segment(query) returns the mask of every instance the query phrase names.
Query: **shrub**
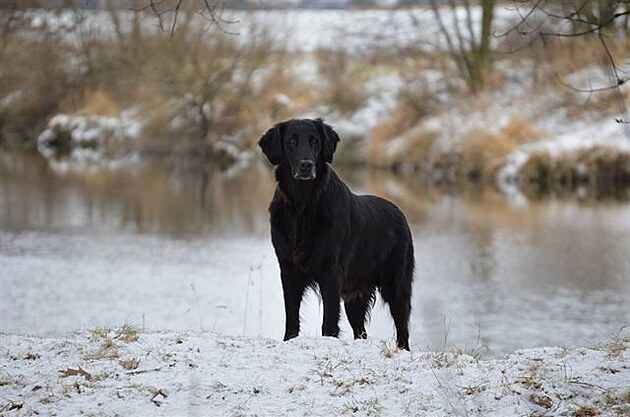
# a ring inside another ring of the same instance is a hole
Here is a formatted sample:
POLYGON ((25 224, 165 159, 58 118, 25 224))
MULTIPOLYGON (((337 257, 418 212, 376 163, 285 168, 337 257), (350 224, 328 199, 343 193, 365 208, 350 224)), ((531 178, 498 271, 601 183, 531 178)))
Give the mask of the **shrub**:
POLYGON ((83 105, 77 113, 87 115, 100 115, 104 116, 113 115, 117 115, 120 111, 118 104, 113 100, 111 96, 102 89, 100 88, 95 90, 86 92, 83 105))
POLYGON ((528 120, 518 116, 514 116, 500 129, 495 133, 476 129, 471 131, 465 141, 461 144, 462 166, 463 171, 468 178, 478 181, 486 181, 494 178, 498 170, 503 164, 507 156, 519 145, 540 138, 540 133, 528 120))
POLYGON ((563 189, 573 189, 579 185, 589 185, 605 192, 630 183, 630 153, 603 146, 596 147, 565 153, 554 157, 545 151, 534 151, 521 169, 520 174, 523 182, 528 191, 537 194, 542 194, 563 189))
POLYGON ((283 53, 273 50, 267 31, 253 22, 248 27, 252 41, 245 44, 237 37, 218 30, 207 30, 201 18, 193 13, 180 13, 178 29, 172 35, 155 29, 151 15, 145 21, 140 15, 123 10, 92 12, 63 10, 33 12, 42 23, 35 25, 26 19, 2 47, 3 70, 0 74, 4 95, 0 113, 0 142, 20 140, 31 144, 44 129, 48 120, 60 112, 70 115, 102 115, 120 117, 123 109, 134 107, 137 117, 148 120, 149 136, 139 143, 154 151, 168 153, 172 151, 211 154, 227 145, 245 148, 253 146, 258 130, 269 125, 271 104, 283 90, 288 76, 275 61, 283 53), (57 14, 63 14, 63 22, 71 22, 61 30, 48 22, 55 21, 57 14))
POLYGON ((360 64, 357 58, 350 56, 348 52, 340 48, 334 50, 320 49, 316 52, 316 56, 319 75, 325 84, 323 100, 343 115, 348 114, 356 110, 365 102, 366 98, 363 87, 363 82, 359 73, 360 64))

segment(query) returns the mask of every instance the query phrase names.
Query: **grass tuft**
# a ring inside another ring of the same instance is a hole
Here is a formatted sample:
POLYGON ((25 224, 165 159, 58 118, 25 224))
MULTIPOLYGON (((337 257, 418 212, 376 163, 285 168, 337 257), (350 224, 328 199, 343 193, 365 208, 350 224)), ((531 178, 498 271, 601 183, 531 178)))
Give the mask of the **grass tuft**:
POLYGON ((123 369, 128 370, 133 370, 137 369, 140 363, 140 360, 135 358, 131 358, 129 359, 122 359, 118 361, 119 364, 123 369))
POLYGON ((596 416, 600 414, 599 411, 595 408, 591 406, 587 405, 583 405, 576 409, 572 414, 573 417, 587 417, 596 416))
POLYGON ((513 116, 510 121, 495 133, 488 131, 476 129, 469 132, 467 140, 463 142, 461 146, 462 163, 463 172, 469 179, 482 182, 492 180, 505 161, 506 157, 520 145, 540 138, 541 134, 528 120, 520 116, 513 116))
POLYGON ((88 115, 119 115, 120 109, 118 105, 109 94, 102 89, 98 89, 93 91, 88 91, 84 99, 84 105, 78 110, 77 114, 88 115))
POLYGON ((139 337, 137 327, 127 323, 124 323, 116 332, 116 339, 127 343, 134 342, 138 341, 139 337))

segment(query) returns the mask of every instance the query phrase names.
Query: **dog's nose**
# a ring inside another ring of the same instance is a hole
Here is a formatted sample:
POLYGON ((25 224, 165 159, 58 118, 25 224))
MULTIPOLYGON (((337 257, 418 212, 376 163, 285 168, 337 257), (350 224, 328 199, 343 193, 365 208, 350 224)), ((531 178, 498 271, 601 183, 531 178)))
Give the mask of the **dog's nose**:
POLYGON ((312 170, 314 164, 312 160, 301 160, 299 163, 299 169, 303 172, 307 172, 312 170))

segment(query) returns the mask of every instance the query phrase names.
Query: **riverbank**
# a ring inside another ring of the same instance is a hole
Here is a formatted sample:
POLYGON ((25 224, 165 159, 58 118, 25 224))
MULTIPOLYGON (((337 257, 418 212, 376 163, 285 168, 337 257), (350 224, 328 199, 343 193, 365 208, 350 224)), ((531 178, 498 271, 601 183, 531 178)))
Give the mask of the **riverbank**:
POLYGON ((317 337, 301 337, 287 343, 255 337, 233 337, 204 332, 169 332, 141 333, 129 325, 118 329, 100 329, 63 336, 47 338, 0 334, 0 388, 0 412, 7 416, 55 415, 61 416, 90 415, 102 416, 129 415, 181 416, 186 415, 311 415, 318 416, 343 415, 504 416, 508 415, 617 416, 630 413, 630 393, 627 382, 630 377, 630 337, 619 335, 591 348, 564 349, 558 346, 519 350, 499 359, 479 359, 474 352, 416 351, 409 353, 394 350, 392 344, 374 339, 363 341, 340 340, 317 337))
MULTIPOLYGON (((259 158, 256 143, 262 133, 275 123, 292 117, 324 117, 343 137, 335 158, 336 164, 359 165, 417 174, 438 185, 485 184, 495 186, 506 194, 557 191, 583 193, 582 188, 627 189, 630 179, 630 144, 626 105, 630 96, 630 82, 606 91, 613 84, 604 51, 598 38, 556 39, 524 45, 524 37, 498 36, 520 18, 515 9, 497 5, 491 62, 484 87, 470 91, 429 8, 390 10, 313 11, 306 10, 234 12, 229 32, 207 31, 195 14, 182 15, 182 25, 173 37, 159 31, 152 16, 121 10, 33 10, 16 13, 5 43, 2 80, 5 90, 0 98, 0 145, 36 149, 55 163, 60 159, 86 165, 139 154, 201 157, 225 169, 259 158)), ((609 50, 625 74, 629 39, 622 23, 609 30, 609 50)), ((478 23, 481 9, 473 7, 470 18, 478 23)), ((446 6, 439 11, 450 19, 454 11, 446 6)))

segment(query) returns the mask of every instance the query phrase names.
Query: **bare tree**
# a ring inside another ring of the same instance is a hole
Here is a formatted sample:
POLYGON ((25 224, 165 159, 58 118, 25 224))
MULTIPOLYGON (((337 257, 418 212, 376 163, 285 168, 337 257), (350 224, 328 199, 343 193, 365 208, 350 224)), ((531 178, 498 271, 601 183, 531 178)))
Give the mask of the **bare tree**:
POLYGON ((512 0, 520 16, 518 22, 499 36, 504 36, 515 31, 524 36, 529 37, 532 41, 539 38, 543 40, 550 37, 571 38, 590 36, 596 36, 605 53, 610 83, 606 86, 595 88, 579 88, 563 81, 566 86, 576 91, 586 93, 593 93, 610 90, 615 90, 620 110, 624 118, 616 118, 617 122, 624 124, 625 134, 630 139, 630 118, 620 87, 630 80, 630 73, 620 69, 608 45, 609 39, 615 36, 620 32, 625 36, 630 32, 630 0, 572 0, 566 1, 530 0, 512 0), (549 22, 556 23, 549 26, 549 22), (555 28, 550 31, 549 27, 555 28))
POLYGON ((471 92, 476 93, 484 86, 487 72, 491 69, 491 47, 492 25, 494 18, 494 8, 497 0, 482 0, 478 2, 473 0, 446 0, 451 16, 451 21, 447 22, 443 14, 446 6, 437 0, 429 0, 430 6, 439 28, 441 34, 445 40, 448 52, 455 63, 460 75, 466 82, 471 92), (473 8, 481 6, 481 20, 477 23, 473 17, 473 8), (465 14, 463 18, 458 16, 458 9, 463 9, 465 14))

